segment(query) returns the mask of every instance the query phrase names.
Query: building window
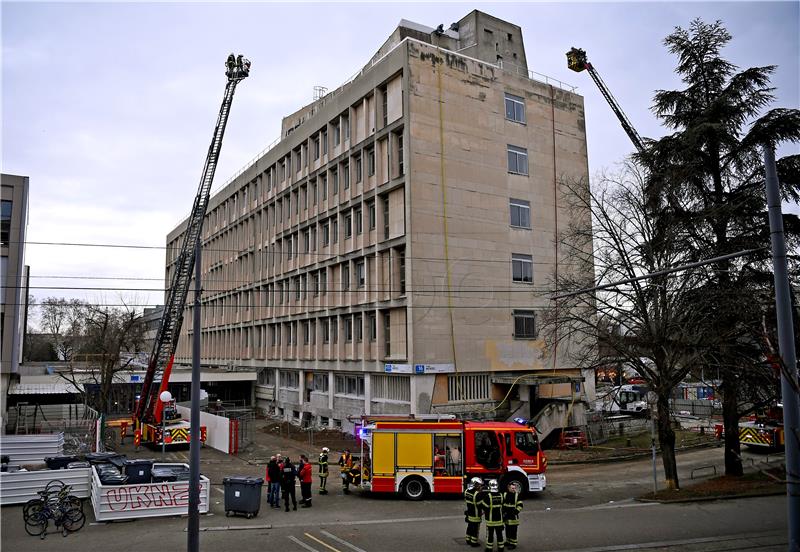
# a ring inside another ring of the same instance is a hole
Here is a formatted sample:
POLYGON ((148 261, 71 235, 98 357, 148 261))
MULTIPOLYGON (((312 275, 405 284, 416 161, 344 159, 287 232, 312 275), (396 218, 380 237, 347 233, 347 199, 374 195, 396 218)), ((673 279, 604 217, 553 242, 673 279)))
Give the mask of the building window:
POLYGON ((367 157, 368 169, 368 176, 373 176, 375 173, 375 153, 374 148, 370 148, 366 153, 367 157))
POLYGON ((363 225, 362 210, 359 208, 353 210, 353 214, 355 229, 355 234, 360 235, 363 231, 363 225))
POLYGON ((312 281, 312 292, 315 297, 319 295, 319 276, 316 272, 311 275, 312 281))
POLYGON ((344 225, 345 239, 351 238, 352 234, 352 212, 348 212, 344 217, 344 225))
POLYGON ((349 189, 350 185, 350 178, 349 163, 345 163, 342 165, 343 179, 343 186, 345 190, 349 189))
POLYGON ((365 266, 365 262, 363 260, 356 263, 356 273, 357 287, 360 288, 364 287, 366 282, 365 266))
POLYGON ((340 144, 341 140, 340 131, 340 127, 338 122, 331 124, 334 146, 338 146, 340 144))
POLYGON ((328 269, 324 268, 320 270, 320 292, 323 296, 326 295, 327 289, 327 270, 328 269))
POLYGON ((399 257, 399 265, 398 269, 399 273, 399 284, 400 288, 399 291, 401 295, 405 295, 406 291, 406 286, 405 263, 405 250, 400 250, 398 255, 399 257))
POLYGON ((362 161, 361 156, 354 158, 355 168, 355 182, 359 184, 362 180, 362 161))
POLYGON ((320 156, 320 139, 319 135, 316 135, 313 139, 313 150, 314 160, 318 160, 320 156))
POLYGON ((368 217, 369 230, 374 230, 376 226, 376 212, 375 203, 373 199, 367 203, 368 217))
POLYGON ((331 337, 331 343, 338 343, 338 321, 336 317, 331 317, 330 331, 331 337))
POLYGON ((385 356, 388 357, 391 355, 391 348, 390 346, 391 340, 390 321, 391 323, 390 314, 388 311, 383 313, 384 340, 385 356))
POLYGON ((330 340, 330 320, 326 318, 321 321, 322 327, 321 327, 323 343, 328 344, 330 340))
POLYGON ((329 392, 329 379, 327 373, 314 373, 312 381, 312 391, 316 392, 325 393, 329 392))
POLYGON ((3 246, 8 246, 10 242, 10 238, 11 222, 13 202, 9 200, 2 200, 0 227, 0 240, 3 246))
POLYGON ((528 175, 528 156, 527 149, 518 147, 511 145, 507 145, 508 161, 508 172, 513 174, 528 175))
POLYGON ((370 342, 375 342, 377 338, 377 318, 375 312, 368 314, 369 332, 369 338, 370 342))
POLYGON ((299 389, 299 372, 295 371, 289 371, 281 370, 279 375, 280 379, 279 378, 280 387, 287 389, 299 389))
POLYGON ((524 98, 507 93, 505 95, 505 105, 506 119, 521 123, 526 123, 525 110, 525 102, 524 98))
POLYGON ((403 139, 402 133, 397 135, 398 153, 398 176, 402 176, 404 174, 403 139))
POLYGON ((330 237, 330 231, 329 224, 330 223, 326 222, 322 225, 322 242, 323 247, 327 246, 329 245, 330 237))
POLYGON ((310 229, 307 229, 303 231, 303 237, 304 253, 308 253, 310 250, 310 229))
POLYGON ((512 254, 512 282, 529 283, 533 283, 533 263, 531 255, 517 254, 512 254))
POLYGON ((325 155, 328 153, 328 137, 327 130, 323 130, 322 135, 321 133, 322 150, 322 154, 325 155))
POLYGON ((311 185, 311 191, 312 205, 316 206, 317 204, 317 184, 318 183, 314 182, 311 185))
POLYGON ((338 395, 345 395, 357 397, 364 397, 365 392, 364 385, 364 375, 335 375, 335 393, 338 395))
POLYGON ((382 109, 383 127, 387 126, 388 120, 388 91, 386 87, 384 87, 381 92, 382 100, 382 109))
POLYGON ((303 328, 303 345, 307 345, 311 343, 311 323, 307 320, 302 322, 303 328))
POLYGON ((377 374, 371 375, 371 394, 373 398, 395 401, 410 402, 410 377, 404 376, 377 374))
POLYGON ((342 282, 342 286, 345 291, 350 289, 350 277, 349 264, 344 262, 341 266, 342 282))
POLYGON ((362 322, 363 318, 361 314, 357 314, 353 316, 353 323, 356 342, 361 343, 363 340, 363 326, 362 322))
POLYGON ((265 385, 274 386, 275 382, 275 373, 274 369, 262 369, 258 374, 258 385, 265 385))
POLYGON ((337 243, 338 239, 338 219, 335 217, 332 218, 331 227, 332 241, 333 243, 337 243))
POLYGON ((345 116, 342 119, 342 124, 344 131, 344 139, 349 141, 350 137, 350 124, 349 117, 345 116))
POLYGON ((514 327, 514 332, 513 337, 517 339, 531 339, 536 338, 535 311, 515 310, 513 311, 514 327))
POLYGON ((327 183, 327 176, 323 174, 323 175, 320 176, 320 183, 322 198, 322 200, 326 200, 328 196, 327 183))
POLYGON ((339 177, 338 170, 334 168, 331 172, 332 186, 332 195, 334 195, 338 194, 339 188, 339 177))
POLYGON ((510 201, 510 225, 513 227, 531 229, 530 212, 530 202, 511 198, 510 201))
POLYGON ((343 316, 344 332, 345 342, 350 343, 353 339, 353 316, 343 316))
POLYGON ((389 239, 390 233, 390 229, 389 220, 390 222, 389 213, 389 198, 385 196, 382 200, 383 206, 383 213, 384 235, 384 239, 389 239))

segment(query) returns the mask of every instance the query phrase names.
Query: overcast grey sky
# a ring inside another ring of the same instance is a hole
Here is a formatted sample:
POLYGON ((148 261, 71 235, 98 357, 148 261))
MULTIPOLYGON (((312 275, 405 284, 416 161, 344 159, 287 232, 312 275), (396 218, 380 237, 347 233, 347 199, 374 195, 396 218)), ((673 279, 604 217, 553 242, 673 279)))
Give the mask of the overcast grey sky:
MULTIPOLYGON (((188 212, 195 193, 225 84, 223 64, 229 51, 242 52, 253 61, 251 77, 238 87, 215 180, 215 190, 279 136, 281 117, 310 102, 314 84, 334 89, 363 66, 403 18, 431 26, 448 25, 476 8, 521 26, 530 69, 573 84, 585 98, 590 174, 612 167, 632 151, 631 143, 587 74, 568 71, 564 54, 572 45, 583 48, 642 136, 657 137, 664 133, 650 111, 654 90, 680 87, 673 71, 675 62, 661 42, 677 26, 687 26, 693 18, 722 19, 734 38, 724 54, 739 67, 775 64, 776 107, 800 106, 800 2, 678 3, 294 3, 19 3, 2 1, 2 172, 30 176, 30 204, 26 263, 31 266, 31 286, 160 288, 162 280, 47 279, 43 276, 162 278, 165 236, 188 212), (39 245, 34 242, 95 243, 154 247, 146 250, 39 245)), ((33 289, 38 298, 54 295, 82 297, 95 302, 120 303, 117 291, 33 289)), ((139 303, 161 303, 161 294, 126 291, 125 296, 139 303)), ((797 152, 797 145, 778 153, 797 152)))

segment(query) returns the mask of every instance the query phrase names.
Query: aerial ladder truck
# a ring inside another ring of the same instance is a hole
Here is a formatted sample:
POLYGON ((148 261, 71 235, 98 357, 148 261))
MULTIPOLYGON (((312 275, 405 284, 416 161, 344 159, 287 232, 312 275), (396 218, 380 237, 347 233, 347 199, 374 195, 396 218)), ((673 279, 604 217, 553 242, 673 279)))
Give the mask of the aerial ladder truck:
POLYGON ((619 104, 601 78, 599 74, 593 66, 588 60, 585 50, 572 47, 566 55, 568 60, 568 68, 576 72, 587 71, 595 83, 615 114, 635 147, 640 154, 644 152, 645 147, 642 139, 621 108, 619 104))
MULTIPOLYGON (((778 404, 767 410, 766 414, 754 415, 746 420, 739 423, 739 435, 740 443, 752 447, 759 447, 769 450, 781 450, 785 443, 782 410, 782 404, 778 404)), ((573 47, 567 52, 568 68, 576 72, 587 71, 590 75, 615 114, 635 147, 640 154, 646 150, 642 139, 613 96, 594 67, 588 60, 586 51, 573 47)), ((722 424, 717 424, 716 433, 718 438, 722 438, 722 424)))
MULTIPOLYGON (((202 227, 210 197, 210 192, 221 150, 222 142, 236 87, 249 74, 250 62, 241 55, 237 57, 230 53, 226 63, 227 84, 193 206, 187 221, 182 243, 174 264, 174 270, 166 295, 164 310, 156 336, 134 415, 135 440, 160 445, 189 443, 189 422, 182 420, 173 404, 162 404, 160 394, 167 389, 181 328, 197 250, 200 245, 202 227)), ((201 428, 201 440, 205 441, 205 428, 201 428)))

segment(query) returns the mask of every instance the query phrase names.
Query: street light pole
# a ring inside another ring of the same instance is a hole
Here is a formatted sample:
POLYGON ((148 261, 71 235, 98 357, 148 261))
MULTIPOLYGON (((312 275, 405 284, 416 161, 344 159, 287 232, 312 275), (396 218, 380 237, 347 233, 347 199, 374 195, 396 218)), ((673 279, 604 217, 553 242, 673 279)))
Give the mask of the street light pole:
MULTIPOLYGON (((166 436, 165 432, 166 416, 166 408, 161 408, 162 424, 162 433, 161 437, 162 443, 162 463, 165 459, 165 452, 166 436)), ((160 400, 165 407, 173 398, 171 394, 168 390, 164 390, 159 396, 160 400)))
POLYGON ((773 147, 767 143, 764 147, 764 158, 766 181, 766 188, 772 251, 779 353, 782 359, 781 382, 783 409, 786 461, 789 551, 800 550, 800 448, 798 441, 800 437, 800 409, 796 387, 798 380, 797 362, 794 341, 791 305, 779 185, 773 147))

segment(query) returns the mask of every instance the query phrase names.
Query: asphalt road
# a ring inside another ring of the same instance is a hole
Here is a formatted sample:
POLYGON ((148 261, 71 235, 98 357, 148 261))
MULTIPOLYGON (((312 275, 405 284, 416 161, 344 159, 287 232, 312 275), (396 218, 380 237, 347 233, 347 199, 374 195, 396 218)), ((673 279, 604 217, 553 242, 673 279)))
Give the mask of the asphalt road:
MULTIPOLYGON (((547 492, 526 500, 520 531, 521 550, 571 550, 592 551, 637 549, 668 550, 786 550, 786 499, 782 496, 665 505, 637 502, 631 499, 652 489, 652 467, 649 459, 621 463, 553 466, 549 471, 547 492)), ((263 505, 258 517, 249 521, 243 517, 225 518, 223 510, 224 496, 220 485, 212 486, 211 513, 201 517, 201 550, 208 552, 229 551, 239 552, 277 550, 288 552, 462 551, 469 549, 464 543, 463 502, 458 498, 439 498, 413 503, 394 498, 342 495, 332 478, 331 495, 315 496, 313 508, 288 512, 273 510, 263 505)), ((53 533, 44 540, 28 536, 23 529, 21 506, 2 507, 2 550, 20 551, 142 552, 186 549, 186 518, 156 518, 106 524, 92 523, 91 504, 86 504, 89 521, 84 529, 65 538, 53 533)), ((684 483, 689 483, 692 470, 698 477, 714 471, 705 467, 720 464, 721 449, 705 449, 679 455, 679 465, 684 483)))

